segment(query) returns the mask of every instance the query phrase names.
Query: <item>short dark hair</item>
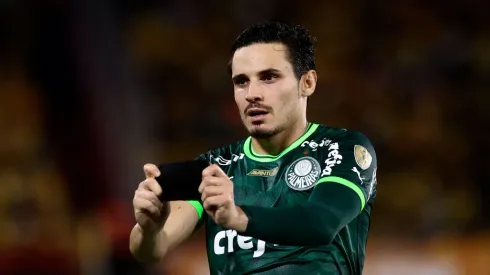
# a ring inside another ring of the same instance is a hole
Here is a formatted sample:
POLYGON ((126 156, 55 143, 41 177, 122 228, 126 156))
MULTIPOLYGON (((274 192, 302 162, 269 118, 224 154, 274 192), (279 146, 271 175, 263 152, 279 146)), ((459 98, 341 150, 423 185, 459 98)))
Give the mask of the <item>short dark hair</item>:
POLYGON ((231 68, 233 55, 238 49, 258 43, 282 43, 287 49, 287 59, 292 65, 296 77, 300 79, 303 74, 310 70, 314 70, 316 68, 315 63, 315 48, 316 38, 312 37, 307 29, 299 25, 292 25, 278 21, 269 21, 269 22, 254 24, 246 29, 237 37, 232 46, 231 51, 231 57, 228 68, 231 75, 231 68))

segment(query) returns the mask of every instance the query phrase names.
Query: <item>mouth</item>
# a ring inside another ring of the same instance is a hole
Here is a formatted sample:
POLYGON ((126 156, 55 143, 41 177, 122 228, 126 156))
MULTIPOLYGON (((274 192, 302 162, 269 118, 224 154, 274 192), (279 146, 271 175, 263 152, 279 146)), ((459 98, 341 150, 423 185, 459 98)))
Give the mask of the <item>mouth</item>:
POLYGON ((260 115, 264 115, 268 114, 268 111, 261 109, 255 108, 251 108, 251 109, 247 111, 247 115, 251 117, 260 116, 260 115))
POLYGON ((255 108, 250 108, 246 113, 247 116, 250 117, 253 124, 261 124, 269 112, 263 109, 255 108))

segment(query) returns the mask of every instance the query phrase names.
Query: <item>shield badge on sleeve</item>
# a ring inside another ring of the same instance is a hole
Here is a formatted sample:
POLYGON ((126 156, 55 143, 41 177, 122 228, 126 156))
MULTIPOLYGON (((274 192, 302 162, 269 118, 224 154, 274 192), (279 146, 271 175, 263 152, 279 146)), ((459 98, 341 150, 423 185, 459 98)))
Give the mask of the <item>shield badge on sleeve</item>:
POLYGON ((354 154, 355 160, 357 164, 361 169, 365 170, 369 168, 372 162, 372 157, 371 155, 366 148, 360 145, 355 145, 354 148, 354 154))

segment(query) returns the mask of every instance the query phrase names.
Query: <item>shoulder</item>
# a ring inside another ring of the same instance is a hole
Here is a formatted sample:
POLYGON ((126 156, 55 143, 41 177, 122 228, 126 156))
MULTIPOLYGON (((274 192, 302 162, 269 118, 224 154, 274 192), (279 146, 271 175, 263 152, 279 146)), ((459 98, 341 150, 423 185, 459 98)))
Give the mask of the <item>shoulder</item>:
POLYGON ((363 171, 371 167, 375 167, 377 162, 376 153, 373 145, 367 136, 362 133, 358 131, 347 130, 341 135, 340 135, 336 141, 339 145, 339 152, 346 155, 347 157, 351 156, 353 160, 363 171))
POLYGON ((373 145, 368 137, 361 132, 342 128, 334 128, 322 125, 320 125, 316 139, 323 141, 318 145, 319 157, 322 159, 326 159, 327 165, 338 165, 342 163, 349 165, 357 164, 360 168, 364 170, 377 163, 376 153, 373 145))
POLYGON ((376 181, 377 167, 377 160, 374 148, 367 136, 360 132, 346 129, 334 129, 324 126, 325 130, 323 134, 329 139, 318 151, 317 157, 322 165, 322 169, 319 182, 337 182, 351 188, 359 194, 361 198, 362 206, 366 202, 375 199, 377 179, 376 181))
POLYGON ((371 141, 366 135, 361 132, 344 128, 336 128, 323 125, 319 124, 318 128, 314 136, 313 135, 314 140, 320 141, 322 145, 328 149, 331 145, 336 144, 338 145, 343 144, 343 147, 347 147, 347 145, 356 145, 365 147, 374 152, 374 148, 371 141))
POLYGON ((345 128, 340 128, 325 126, 327 125, 318 124, 318 128, 315 134, 320 138, 326 138, 338 142, 355 142, 369 144, 371 143, 368 137, 363 133, 358 131, 345 128))

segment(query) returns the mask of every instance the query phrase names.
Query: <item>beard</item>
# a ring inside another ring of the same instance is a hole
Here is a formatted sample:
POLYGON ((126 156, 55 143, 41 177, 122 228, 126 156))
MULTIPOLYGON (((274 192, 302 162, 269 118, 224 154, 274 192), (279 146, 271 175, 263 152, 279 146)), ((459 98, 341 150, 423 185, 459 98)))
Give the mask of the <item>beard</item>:
MULTIPOLYGON (((247 129, 247 132, 248 130, 250 136, 256 139, 263 139, 268 140, 279 134, 288 128, 294 120, 293 121, 293 117, 292 113, 288 113, 285 118, 285 121, 284 121, 278 125, 277 125, 270 127, 270 126, 266 128, 252 126, 252 127, 247 129)), ((244 120, 244 124, 245 126, 245 122, 244 120)))
POLYGON ((250 136, 257 139, 269 139, 273 137, 278 134, 284 130, 284 127, 282 126, 277 126, 277 127, 270 129, 256 128, 252 128, 252 129, 248 131, 250 136))
POLYGON ((253 129, 249 131, 250 136, 257 139, 269 139, 273 137, 280 132, 278 129, 253 129))
MULTIPOLYGON (((272 115, 274 115, 274 111, 271 107, 259 104, 252 104, 245 109, 242 119, 243 124, 252 138, 258 139, 269 140, 278 134, 282 132, 288 128, 294 120, 294 112, 289 112, 285 115, 285 119, 281 124, 270 127, 265 128, 261 127, 256 127, 253 124, 251 128, 246 127, 246 120, 247 118, 246 113, 249 108, 254 107, 258 107, 266 110, 272 115)), ((271 118, 274 119, 274 117, 271 118)))

